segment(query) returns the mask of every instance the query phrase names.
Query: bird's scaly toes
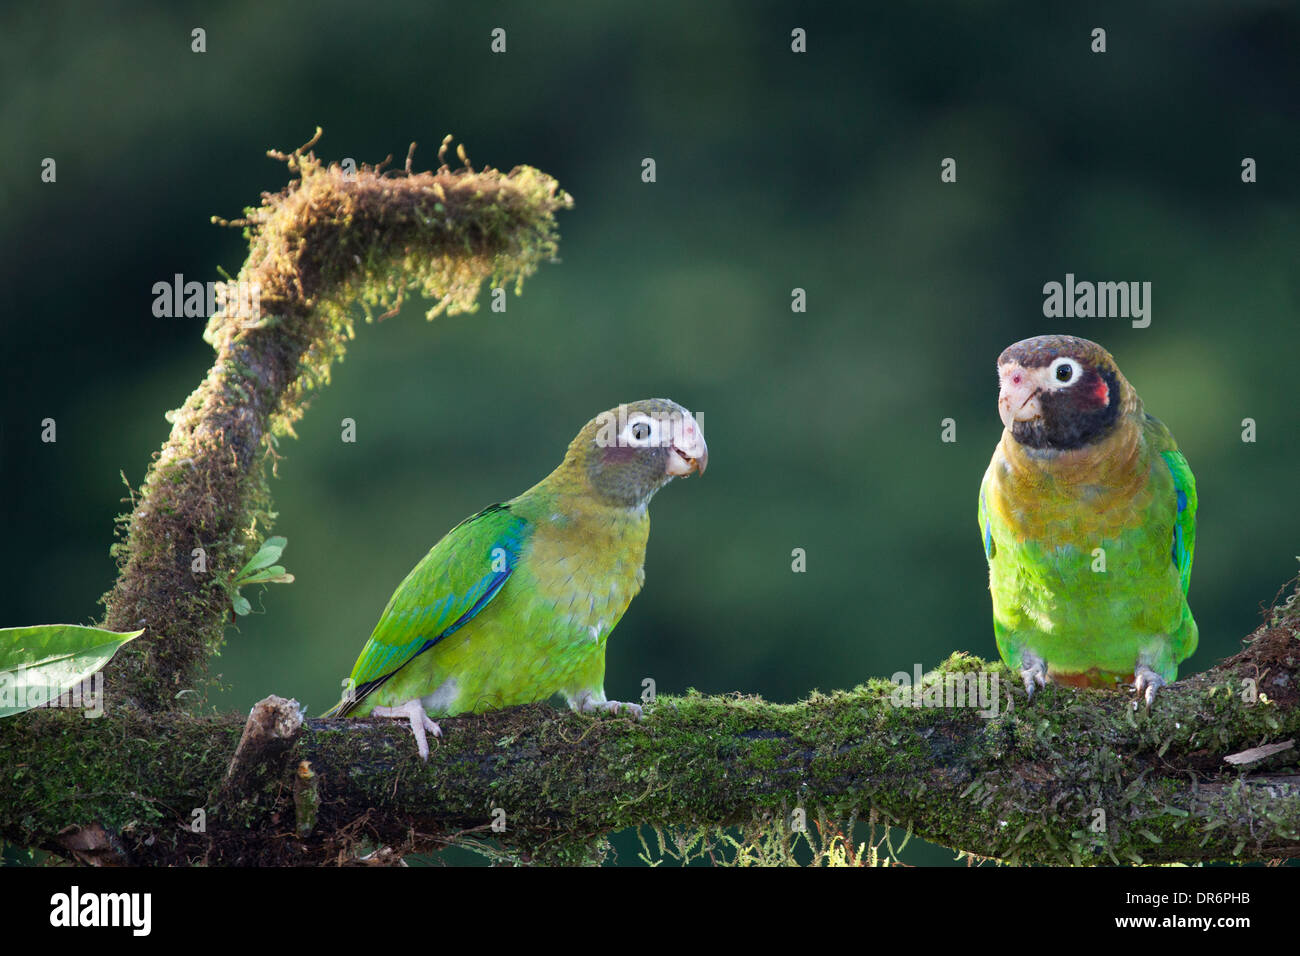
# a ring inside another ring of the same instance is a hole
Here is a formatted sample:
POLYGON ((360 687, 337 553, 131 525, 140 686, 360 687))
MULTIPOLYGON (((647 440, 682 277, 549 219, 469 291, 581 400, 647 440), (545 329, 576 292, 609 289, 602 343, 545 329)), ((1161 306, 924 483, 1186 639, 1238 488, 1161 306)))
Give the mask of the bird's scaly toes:
POLYGON ((1027 652, 1022 654, 1021 662, 1023 666, 1020 671, 1028 698, 1032 700, 1036 687, 1045 687, 1046 683, 1047 666, 1044 660, 1036 655, 1027 652))
POLYGON ((371 711, 372 715, 394 719, 407 719, 416 742, 419 755, 426 763, 429 757, 429 749, 426 735, 426 731, 436 737, 442 737, 440 726, 428 716, 420 700, 416 698, 396 707, 375 706, 371 711))
POLYGON ((604 701, 596 701, 589 697, 581 703, 581 712, 586 713, 604 712, 614 714, 626 712, 638 720, 642 719, 643 713, 641 705, 635 703, 612 700, 604 701))
MULTIPOLYGON (((1148 710, 1153 704, 1159 688, 1165 686, 1166 682, 1162 677, 1146 666, 1138 666, 1135 671, 1134 688, 1138 695, 1144 699, 1148 710)), ((1133 702, 1136 709, 1137 700, 1133 702)))

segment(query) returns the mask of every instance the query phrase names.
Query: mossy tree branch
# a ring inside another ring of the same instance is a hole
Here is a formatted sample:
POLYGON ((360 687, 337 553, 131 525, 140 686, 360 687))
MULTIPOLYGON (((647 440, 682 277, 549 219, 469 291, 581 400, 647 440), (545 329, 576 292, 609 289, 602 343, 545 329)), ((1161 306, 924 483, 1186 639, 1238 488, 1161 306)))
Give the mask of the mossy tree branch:
POLYGON ((629 826, 700 832, 731 823, 770 836, 789 830, 796 808, 812 823, 867 815, 943 845, 1019 862, 1094 863, 1272 859, 1300 855, 1300 775, 1294 747, 1240 768, 1223 759, 1267 741, 1295 740, 1300 733, 1300 628, 1292 617, 1261 629, 1242 655, 1164 689, 1151 712, 1135 711, 1124 694, 1049 687, 1029 703, 1007 670, 956 654, 927 681, 989 668, 1014 687, 1014 708, 984 719, 971 708, 895 706, 893 683, 883 681, 786 706, 743 697, 661 697, 645 721, 576 715, 543 704, 448 720, 427 765, 419 760, 406 727, 387 720, 300 720, 294 703, 270 698, 245 719, 119 709, 95 721, 67 712, 40 712, 0 723, 0 747, 19 770, 0 776, 0 808, 26 807, 25 816, 3 813, 5 838, 87 860, 142 863, 313 864, 356 860, 362 850, 379 862, 468 840, 489 840, 524 859, 570 862, 600 858, 602 835, 629 826), (206 831, 192 832, 196 808, 206 813, 206 831), (1258 698, 1242 693, 1250 680, 1258 698))
POLYGON ((394 311, 408 291, 416 290, 437 303, 429 313, 473 311, 481 284, 522 283, 556 248, 554 214, 573 203, 552 178, 526 165, 505 174, 491 168, 473 171, 461 148, 462 169, 413 173, 410 159, 396 175, 365 165, 353 171, 319 162, 308 149, 316 140, 289 154, 273 152, 298 176, 281 193, 269 195, 242 220, 251 251, 235 285, 260 293, 260 313, 235 309, 211 319, 204 337, 218 352, 210 372, 181 408, 168 415, 174 426, 123 521, 126 539, 114 548, 121 574, 106 597, 105 628, 147 632, 121 652, 106 671, 110 694, 148 709, 173 707, 177 693, 200 683, 207 658, 219 648, 231 613, 225 586, 267 535, 274 517, 265 474, 279 435, 290 434, 314 389, 328 383, 331 366, 353 333, 352 307, 394 311))
POLYGON ((175 706, 177 692, 197 685, 231 615, 225 584, 268 533, 272 517, 265 467, 352 334, 352 304, 392 311, 412 288, 435 300, 434 312, 470 310, 482 282, 520 281, 555 250, 554 213, 572 202, 549 177, 525 166, 506 174, 469 168, 392 176, 366 166, 352 174, 317 161, 307 146, 280 157, 298 177, 244 220, 252 251, 237 280, 260 288, 261 316, 216 316, 205 333, 218 356, 205 381, 172 416, 174 428, 124 522, 119 581, 106 598, 108 628, 148 630, 109 666, 108 714, 92 721, 70 711, 38 711, 0 722, 0 837, 88 862, 282 864, 349 861, 366 848, 379 863, 457 842, 486 840, 528 860, 588 862, 601 857, 604 834, 629 826, 702 832, 736 823, 758 838, 787 844, 794 810, 828 823, 864 815, 973 854, 1029 862, 1136 862, 1270 859, 1300 854, 1300 775, 1295 748, 1257 750, 1234 766, 1224 757, 1300 737, 1300 604, 1295 593, 1238 657, 1163 690, 1152 712, 1134 712, 1123 694, 1049 687, 1030 703, 1006 669, 956 654, 928 680, 988 670, 1014 689, 1014 707, 984 719, 971 707, 912 707, 885 681, 784 706, 744 697, 660 698, 644 722, 574 715, 539 705, 449 720, 428 765, 419 761, 405 727, 384 721, 302 721, 293 702, 269 697, 249 716, 197 717, 175 706), (195 548, 203 548, 208 572, 192 571, 195 548))

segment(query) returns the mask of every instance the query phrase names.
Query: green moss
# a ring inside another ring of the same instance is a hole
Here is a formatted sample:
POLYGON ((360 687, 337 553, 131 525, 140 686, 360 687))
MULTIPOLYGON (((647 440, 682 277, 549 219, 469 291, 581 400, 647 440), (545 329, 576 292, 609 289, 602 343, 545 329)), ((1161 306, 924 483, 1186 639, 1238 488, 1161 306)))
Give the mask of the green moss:
MULTIPOLYGON (((1180 859, 1233 859, 1253 845, 1253 833, 1300 833, 1300 805, 1229 771, 1189 789, 1184 762, 1201 747, 1186 733, 1169 742, 1170 727, 1192 718, 1203 734, 1210 706, 1228 708, 1227 748, 1256 744, 1260 715, 1224 694, 1222 674, 1217 692, 1210 678, 1169 689, 1158 710, 1129 726, 1124 695, 1049 687, 1028 704, 1020 692, 1015 709, 985 720, 968 711, 896 708, 872 689, 816 694, 795 705, 771 704, 750 696, 660 698, 644 721, 578 715, 539 705, 446 720, 428 765, 417 759, 406 729, 387 721, 313 721, 278 768, 233 802, 214 802, 243 723, 236 718, 204 721, 123 713, 95 722, 56 712, 25 715, 0 723, 0 748, 14 757, 11 777, 0 777, 0 805, 33 807, 26 819, 5 825, 6 839, 45 842, 70 822, 96 820, 139 839, 167 828, 169 861, 247 862, 248 847, 221 842, 244 829, 279 834, 256 851, 262 862, 350 859, 386 846, 396 855, 467 841, 499 861, 595 863, 605 856, 604 834, 639 825, 662 862, 803 863, 888 862, 909 835, 1013 863, 1149 863, 1180 859), (321 782, 319 809, 311 834, 304 838, 296 768, 307 759, 321 782), (201 837, 177 829, 194 806, 209 807, 209 833, 201 837), (879 827, 866 842, 851 827, 857 818, 879 827), (506 832, 489 831, 493 808, 506 811, 506 832), (803 829, 790 815, 803 810, 803 829)), ((1293 710, 1270 714, 1288 735, 1300 729, 1300 717, 1293 710)))

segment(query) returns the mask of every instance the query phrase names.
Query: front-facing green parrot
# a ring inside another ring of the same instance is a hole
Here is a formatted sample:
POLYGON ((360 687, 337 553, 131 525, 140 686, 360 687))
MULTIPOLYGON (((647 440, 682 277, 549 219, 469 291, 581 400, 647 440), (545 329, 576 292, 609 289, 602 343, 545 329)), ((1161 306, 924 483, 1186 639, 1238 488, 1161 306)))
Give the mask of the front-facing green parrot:
POLYGON ((409 720, 421 758, 428 759, 427 733, 442 735, 432 716, 444 717, 544 700, 559 692, 577 712, 626 711, 640 718, 640 705, 607 700, 603 689, 607 638, 641 587, 649 529, 648 504, 655 493, 675 477, 705 472, 709 455, 702 430, 689 411, 664 398, 621 405, 592 419, 573 439, 561 464, 538 484, 513 499, 489 507, 459 524, 437 543, 397 588, 354 666, 344 699, 324 716, 369 715, 409 720))
POLYGON ((1177 666, 1197 648, 1197 627, 1186 600, 1195 540, 1197 496, 1193 474, 1166 426, 1144 411, 1142 401, 1105 349, 1089 340, 1063 335, 1043 335, 1013 344, 998 357, 999 411, 1005 429, 982 482, 979 499, 979 523, 989 569, 996 642, 1005 664, 1021 673, 1028 695, 1048 680, 1085 688, 1132 684, 1150 707, 1159 688, 1177 677, 1177 666))

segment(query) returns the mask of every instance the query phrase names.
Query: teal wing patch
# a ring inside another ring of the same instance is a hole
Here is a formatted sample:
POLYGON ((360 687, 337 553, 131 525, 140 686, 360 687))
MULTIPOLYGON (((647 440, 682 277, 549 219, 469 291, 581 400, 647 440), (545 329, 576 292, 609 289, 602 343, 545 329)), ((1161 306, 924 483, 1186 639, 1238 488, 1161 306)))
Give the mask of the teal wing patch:
POLYGON ((1176 450, 1160 452, 1172 474, 1176 491, 1177 507, 1171 550, 1171 557, 1179 572, 1184 595, 1188 592, 1196 532, 1196 514, 1198 501, 1194 476, 1184 456, 1176 450))
POLYGON ((979 510, 978 517, 984 549, 987 561, 991 562, 996 552, 996 547, 993 541, 991 528, 985 494, 985 486, 987 482, 987 475, 981 485, 979 499, 979 510))
POLYGON ((355 695, 339 709, 344 713, 394 674, 400 668, 460 628, 488 605, 513 573, 531 527, 528 521, 512 513, 506 505, 494 505, 462 522, 437 543, 396 589, 369 639, 358 658, 351 674, 355 695))

